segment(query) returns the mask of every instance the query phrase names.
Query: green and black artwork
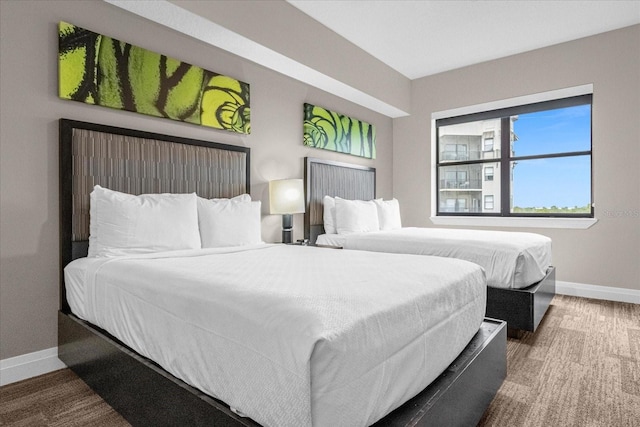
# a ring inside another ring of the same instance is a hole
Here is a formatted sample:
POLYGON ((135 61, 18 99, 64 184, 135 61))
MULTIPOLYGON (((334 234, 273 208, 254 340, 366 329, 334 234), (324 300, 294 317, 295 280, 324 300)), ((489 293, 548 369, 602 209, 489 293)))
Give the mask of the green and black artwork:
POLYGON ((320 107, 305 103, 304 108, 303 139, 304 145, 369 158, 375 159, 376 155, 375 140, 375 127, 370 124, 320 107))
POLYGON ((247 83, 194 66, 103 35, 98 34, 65 22, 59 22, 59 96, 62 98, 191 123, 246 134, 250 134, 250 87, 247 83))

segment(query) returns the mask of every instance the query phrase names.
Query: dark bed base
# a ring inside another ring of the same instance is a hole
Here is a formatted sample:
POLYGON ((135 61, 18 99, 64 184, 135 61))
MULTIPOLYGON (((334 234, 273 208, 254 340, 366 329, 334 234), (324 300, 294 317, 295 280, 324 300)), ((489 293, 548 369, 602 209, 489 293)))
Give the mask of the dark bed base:
POLYGON ((141 356, 104 331, 83 321, 72 315, 58 311, 58 357, 89 386, 130 423, 136 426, 259 426, 249 418, 243 418, 232 412, 229 407, 181 381, 170 374, 148 359, 141 356))
POLYGON ((550 267, 545 277, 539 282, 527 288, 521 289, 504 289, 487 287, 487 304, 486 315, 490 317, 505 320, 508 326, 510 336, 519 336, 518 330, 534 332, 540 323, 550 304, 556 292, 555 267, 550 267))
POLYGON ((442 426, 476 426, 496 394, 506 376, 507 369, 506 360, 506 322, 485 318, 480 330, 461 354, 440 376, 423 391, 387 416, 373 425, 377 427, 442 426))
MULTIPOLYGON (((212 398, 171 375, 154 363, 136 353, 105 332, 70 314, 58 312, 58 357, 110 405, 134 426, 259 426, 249 418, 243 418, 234 413, 222 402, 212 398)), ((479 331, 461 354, 442 375, 421 393, 374 425, 378 426, 467 426, 476 425, 506 376, 506 326, 504 322, 486 318, 479 331)))

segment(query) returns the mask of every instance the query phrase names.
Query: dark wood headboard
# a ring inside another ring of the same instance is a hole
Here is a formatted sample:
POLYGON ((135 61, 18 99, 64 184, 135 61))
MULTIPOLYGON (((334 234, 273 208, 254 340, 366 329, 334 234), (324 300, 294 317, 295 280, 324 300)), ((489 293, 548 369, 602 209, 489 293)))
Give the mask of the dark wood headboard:
POLYGON ((64 282, 64 267, 73 260, 87 255, 89 232, 89 195, 95 185, 130 194, 161 193, 196 193, 203 198, 230 197, 250 192, 250 148, 121 128, 97 124, 61 119, 59 123, 59 173, 61 309, 68 312, 64 282))
POLYGON ((339 197, 352 200, 370 200, 375 198, 376 192, 376 168, 306 157, 304 173, 306 196, 306 208, 304 221, 305 229, 305 238, 309 239, 311 243, 315 243, 317 236, 324 233, 323 220, 323 207, 322 200, 324 196, 339 197))

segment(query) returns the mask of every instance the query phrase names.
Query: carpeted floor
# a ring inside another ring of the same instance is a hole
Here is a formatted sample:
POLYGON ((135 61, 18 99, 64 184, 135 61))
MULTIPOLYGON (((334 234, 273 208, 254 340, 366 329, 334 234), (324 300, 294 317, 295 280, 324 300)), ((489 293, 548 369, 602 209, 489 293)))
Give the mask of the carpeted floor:
POLYGON ((5 386, 0 388, 0 426, 33 427, 47 426, 68 427, 117 427, 130 425, 119 414, 108 405, 68 368, 5 386))
MULTIPOLYGON (((520 340, 508 339, 508 373, 505 381, 478 426, 554 426, 607 427, 640 426, 640 305, 595 300, 557 295, 536 334, 526 333, 520 340)), ((95 394, 70 370, 65 369, 0 388, 0 426, 128 426, 128 423, 95 394)))
POLYGON ((479 426, 605 426, 609 427, 640 426, 640 305, 613 302, 556 295, 536 334, 526 333, 521 340, 508 340, 508 373, 505 381, 485 414, 479 426))

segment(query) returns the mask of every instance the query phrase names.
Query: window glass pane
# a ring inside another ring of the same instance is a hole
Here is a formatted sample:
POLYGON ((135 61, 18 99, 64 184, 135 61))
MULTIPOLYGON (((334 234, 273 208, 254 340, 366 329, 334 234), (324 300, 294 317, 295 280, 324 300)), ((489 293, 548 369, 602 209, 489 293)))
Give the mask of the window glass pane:
POLYGON ((443 163, 455 161, 471 161, 475 160, 499 157, 499 144, 494 144, 495 138, 499 138, 500 130, 500 118, 496 119, 486 120, 438 127, 439 161, 443 163))
POLYGON ((512 144, 512 156, 525 156, 566 152, 591 151, 591 105, 579 105, 571 107, 556 109, 524 114, 512 117, 513 129, 516 139, 512 144))
MULTIPOLYGON (((497 177, 493 180, 485 181, 484 178, 486 163, 482 164, 461 165, 453 166, 443 166, 438 168, 439 174, 439 202, 438 211, 442 213, 452 212, 461 213, 499 213, 500 205, 499 201, 500 189, 500 181, 497 177), (486 210, 483 196, 490 195, 494 197, 494 204, 486 210)), ((499 174, 494 168, 494 175, 499 174)), ((495 165, 492 161, 491 165, 495 165)))
POLYGON ((490 166, 486 166, 485 169, 485 181, 492 181, 494 178, 494 167, 490 166))
POLYGON ((565 157, 518 161, 511 162, 513 175, 511 213, 528 213, 551 214, 555 213, 570 214, 589 214, 591 210, 591 156, 577 156, 573 157, 565 157))
POLYGON ((484 198, 484 209, 487 210, 493 210, 494 208, 494 196, 492 195, 485 195, 484 198))

